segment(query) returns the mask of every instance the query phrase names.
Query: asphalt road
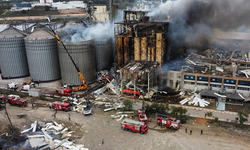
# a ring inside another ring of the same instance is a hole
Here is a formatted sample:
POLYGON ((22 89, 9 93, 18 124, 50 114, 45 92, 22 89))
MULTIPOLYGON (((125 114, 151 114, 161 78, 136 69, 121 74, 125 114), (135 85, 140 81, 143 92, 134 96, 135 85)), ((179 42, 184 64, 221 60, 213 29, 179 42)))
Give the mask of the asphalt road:
MULTIPOLYGON (((223 121, 227 121, 232 122, 230 121, 235 121, 235 118, 238 117, 237 113, 236 112, 232 112, 232 113, 233 114, 229 114, 227 113, 231 113, 231 112, 225 111, 220 111, 212 110, 213 115, 214 117, 218 117, 219 120, 223 121)), ((187 112, 190 116, 197 117, 204 117, 205 119, 205 114, 210 111, 202 110, 197 110, 197 107, 190 107, 191 108, 188 108, 186 108, 188 112, 187 112), (196 108, 196 109, 195 111, 194 108, 196 108), (192 108, 193 108, 193 109, 189 109, 192 108)), ((248 124, 250 125, 250 117, 248 117, 248 121, 245 123, 248 124)), ((208 117, 206 118, 211 118, 209 117, 208 117)), ((211 110, 210 108, 209 110, 211 110)))

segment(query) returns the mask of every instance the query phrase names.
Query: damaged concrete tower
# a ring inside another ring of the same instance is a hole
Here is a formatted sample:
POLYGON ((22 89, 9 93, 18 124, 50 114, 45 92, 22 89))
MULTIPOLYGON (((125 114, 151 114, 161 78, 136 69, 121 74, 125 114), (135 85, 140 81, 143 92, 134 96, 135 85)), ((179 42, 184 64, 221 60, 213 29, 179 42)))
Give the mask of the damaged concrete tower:
POLYGON ((124 15, 123 22, 115 23, 115 40, 116 40, 115 44, 117 57, 116 56, 118 67, 118 69, 129 63, 133 61, 157 61, 161 66, 164 62, 167 47, 166 46, 167 39, 165 38, 168 31, 168 27, 169 23, 168 21, 161 21, 163 22, 155 21, 149 22, 149 17, 146 17, 147 11, 135 11, 125 10, 124 15))

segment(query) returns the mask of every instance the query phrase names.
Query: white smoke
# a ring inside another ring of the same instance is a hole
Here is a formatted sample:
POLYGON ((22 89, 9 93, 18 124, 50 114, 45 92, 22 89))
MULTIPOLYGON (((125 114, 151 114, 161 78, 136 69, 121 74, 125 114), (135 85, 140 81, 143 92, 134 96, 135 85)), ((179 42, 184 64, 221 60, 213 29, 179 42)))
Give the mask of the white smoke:
POLYGON ((62 41, 67 42, 72 42, 72 43, 84 41, 93 40, 100 40, 113 38, 111 37, 113 36, 112 31, 113 29, 110 23, 97 23, 97 24, 86 27, 81 24, 68 24, 63 28, 57 30, 58 34, 62 41))

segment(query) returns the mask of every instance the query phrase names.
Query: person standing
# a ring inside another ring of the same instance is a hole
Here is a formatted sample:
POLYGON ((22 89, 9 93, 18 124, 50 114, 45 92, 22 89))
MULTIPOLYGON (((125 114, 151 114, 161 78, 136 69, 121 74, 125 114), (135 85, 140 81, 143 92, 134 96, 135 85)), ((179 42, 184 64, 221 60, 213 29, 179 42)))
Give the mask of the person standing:
POLYGON ((185 133, 187 133, 187 128, 185 128, 185 133))
POLYGON ((203 134, 203 130, 201 130, 201 136, 203 134))
POLYGON ((71 120, 70 115, 70 113, 68 113, 69 122, 71 120))
POLYGON ((190 130, 190 135, 192 135, 192 130, 190 130))

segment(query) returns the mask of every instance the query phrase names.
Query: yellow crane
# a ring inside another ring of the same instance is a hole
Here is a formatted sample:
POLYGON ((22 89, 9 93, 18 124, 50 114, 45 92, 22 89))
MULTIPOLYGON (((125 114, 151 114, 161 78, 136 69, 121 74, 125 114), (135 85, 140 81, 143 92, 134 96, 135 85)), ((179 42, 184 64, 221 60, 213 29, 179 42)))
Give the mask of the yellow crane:
POLYGON ((73 64, 77 71, 80 79, 81 79, 82 83, 81 85, 75 88, 74 89, 75 93, 76 91, 87 90, 88 88, 88 84, 85 82, 84 77, 80 71, 79 67, 77 65, 70 54, 63 42, 61 40, 52 28, 47 24, 49 27, 51 31, 52 31, 56 38, 58 42, 62 44, 68 55, 73 64))

